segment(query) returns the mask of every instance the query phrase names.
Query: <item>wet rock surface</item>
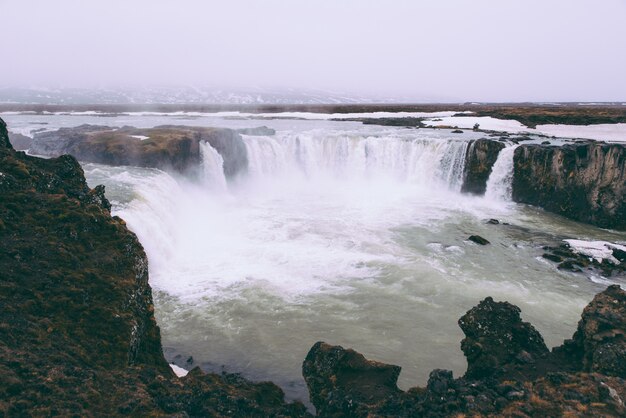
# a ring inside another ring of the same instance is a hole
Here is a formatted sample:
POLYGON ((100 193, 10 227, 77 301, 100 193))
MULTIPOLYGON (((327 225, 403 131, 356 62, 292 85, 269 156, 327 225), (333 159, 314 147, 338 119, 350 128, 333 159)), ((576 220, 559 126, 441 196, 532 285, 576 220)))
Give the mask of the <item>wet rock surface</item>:
POLYGON ((559 147, 534 144, 525 144, 518 147, 514 154, 514 170, 512 196, 514 201, 534 205, 572 219, 606 228, 626 230, 626 146, 622 144, 608 144, 599 142, 585 141, 580 143, 568 144, 559 147))
MULTIPOLYGON (((56 131, 36 133, 30 147, 30 153, 48 156, 58 156, 64 154, 69 154, 82 161, 114 165, 130 165, 157 168, 187 174, 197 174, 201 169, 202 156, 199 143, 208 142, 224 159, 224 174, 230 178, 248 170, 248 160, 246 147, 239 133, 231 129, 191 127, 168 125, 152 128, 140 129, 131 127, 115 128, 91 125, 83 125, 75 128, 63 128, 56 131)), ((266 135, 273 134, 269 128, 250 129, 248 134, 257 135, 261 134, 266 135)))
POLYGON ((487 139, 479 139, 470 143, 467 152, 464 173, 464 178, 461 191, 481 195, 485 193, 487 182, 500 151, 505 147, 504 143, 498 141, 487 139))
POLYGON ((476 235, 473 235, 469 236, 468 240, 480 245, 487 245, 491 243, 486 239, 480 236, 476 235))

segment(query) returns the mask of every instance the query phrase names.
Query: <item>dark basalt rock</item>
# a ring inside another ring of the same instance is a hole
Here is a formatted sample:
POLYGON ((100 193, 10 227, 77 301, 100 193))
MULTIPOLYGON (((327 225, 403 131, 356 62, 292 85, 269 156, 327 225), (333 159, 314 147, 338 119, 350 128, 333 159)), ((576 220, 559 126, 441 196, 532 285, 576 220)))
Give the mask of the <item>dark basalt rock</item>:
POLYGON ((519 308, 506 302, 494 302, 492 298, 488 297, 477 306, 468 311, 459 321, 459 325, 467 337, 461 342, 461 347, 468 361, 467 378, 482 378, 504 372, 510 365, 521 362, 526 363, 533 362, 548 355, 548 349, 538 331, 527 322, 522 322, 519 308))
POLYGON ((81 167, 75 158, 68 155, 49 159, 35 158, 13 150, 9 142, 5 124, 0 120, 0 374, 0 416, 258 416, 309 416, 301 403, 285 404, 282 390, 272 383, 251 383, 236 375, 203 374, 196 369, 183 379, 176 378, 163 356, 159 329, 155 321, 151 289, 148 283, 148 261, 141 244, 120 218, 112 217, 102 186, 91 189, 87 186, 81 167))
POLYGON ((558 351, 566 350, 578 365, 580 369, 586 372, 595 372, 610 376, 626 378, 626 293, 617 285, 611 285, 603 292, 597 295, 593 300, 584 310, 576 332, 571 341, 567 341, 558 351))
POLYGON ((481 195, 485 193, 487 182, 499 153, 507 145, 498 141, 487 139, 479 139, 470 143, 466 156, 466 161, 464 171, 464 178, 461 190, 463 192, 467 192, 481 195))
POLYGON ((366 360, 364 356, 352 350, 330 345, 323 342, 317 342, 310 350, 303 364, 303 375, 311 393, 311 401, 316 408, 319 416, 350 416, 363 414, 383 401, 400 392, 397 386, 397 380, 401 367, 366 360))
POLYGON ((626 251, 624 251, 616 248, 612 250, 612 254, 620 263, 625 262, 626 262, 626 251))
POLYGON ((471 235, 468 239, 468 240, 480 245, 487 245, 491 243, 486 239, 480 236, 476 235, 471 235))
POLYGON ((12 149, 12 146, 10 142, 6 124, 4 120, 0 119, 0 148, 12 149))
POLYGON ((64 154, 69 154, 82 161, 114 165, 129 165, 158 168, 186 174, 193 174, 201 170, 200 166, 202 158, 200 147, 200 142, 208 142, 224 158, 224 174, 230 178, 247 171, 248 159, 245 145, 239 133, 229 129, 174 126, 167 125, 146 129, 139 129, 131 127, 116 128, 88 125, 84 125, 74 128, 63 128, 53 132, 44 132, 36 134, 29 150, 34 154, 49 156, 58 156, 64 154), (143 141, 133 136, 149 137, 143 141))
POLYGON ((610 144, 594 142, 566 144, 560 147, 531 144, 522 145, 515 150, 512 198, 517 202, 531 204, 572 219, 606 228, 626 230, 626 147, 622 144, 610 144))
POLYGON ((459 129, 454 129, 456 130, 452 130, 451 133, 460 134, 464 133, 464 131, 459 129))

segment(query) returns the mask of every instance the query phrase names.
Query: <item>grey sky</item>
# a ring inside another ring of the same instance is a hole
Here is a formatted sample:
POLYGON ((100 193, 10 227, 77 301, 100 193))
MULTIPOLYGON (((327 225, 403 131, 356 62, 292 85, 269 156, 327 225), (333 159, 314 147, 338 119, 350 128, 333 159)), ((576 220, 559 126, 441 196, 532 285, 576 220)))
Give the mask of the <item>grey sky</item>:
POLYGON ((413 1, 321 0, 309 1, 287 0, 222 0, 218 1, 166 0, 0 0, 0 41, 1 47, 0 86, 65 86, 204 85, 231 87, 257 86, 330 89, 361 94, 403 95, 419 100, 536 101, 618 101, 626 101, 626 0, 461 0, 413 1))

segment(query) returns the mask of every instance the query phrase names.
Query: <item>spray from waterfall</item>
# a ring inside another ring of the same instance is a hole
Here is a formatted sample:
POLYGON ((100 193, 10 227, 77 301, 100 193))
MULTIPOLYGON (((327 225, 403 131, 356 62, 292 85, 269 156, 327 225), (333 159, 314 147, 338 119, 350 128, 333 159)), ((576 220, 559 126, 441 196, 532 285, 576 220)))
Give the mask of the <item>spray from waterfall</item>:
POLYGON ((485 196, 487 199, 497 201, 510 201, 512 196, 512 187, 514 163, 514 155, 515 149, 520 145, 512 145, 501 150, 493 167, 489 178, 487 182, 487 186, 485 196))

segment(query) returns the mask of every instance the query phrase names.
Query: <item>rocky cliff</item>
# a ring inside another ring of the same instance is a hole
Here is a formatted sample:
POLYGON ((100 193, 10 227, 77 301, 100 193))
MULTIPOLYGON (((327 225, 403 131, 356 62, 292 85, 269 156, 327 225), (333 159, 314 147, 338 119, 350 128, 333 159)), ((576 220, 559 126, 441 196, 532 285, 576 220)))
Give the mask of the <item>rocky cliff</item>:
POLYGON ((626 230, 626 147, 622 144, 609 144, 597 142, 567 144, 559 147, 533 144, 524 144, 517 148, 514 155, 513 201, 535 205, 572 219, 606 228, 626 230))
POLYGON ((158 168, 186 174, 192 174, 200 169, 202 156, 199 143, 207 142, 221 155, 224 161, 225 176, 232 177, 245 172, 248 166, 247 151, 240 134, 236 131, 229 129, 174 126, 161 126, 154 128, 141 129, 130 127, 118 128, 90 125, 83 125, 75 128, 63 128, 56 131, 36 133, 30 147, 30 153, 48 156, 71 155, 81 161, 117 165, 129 165, 158 168))
POLYGON ((505 147, 505 143, 499 141, 488 139, 479 139, 471 142, 467 150, 462 188, 462 192, 467 192, 481 195, 485 193, 487 182, 500 151, 505 147))
POLYGON ((303 404, 285 404, 282 390, 271 383, 251 383, 235 375, 207 375, 196 369, 180 380, 175 376, 163 357, 159 331, 154 318, 151 288, 148 283, 148 262, 142 246, 119 218, 111 217, 109 204, 101 186, 91 189, 86 185, 82 169, 75 158, 67 155, 50 159, 33 158, 10 148, 5 124, 0 119, 0 376, 0 416, 109 416, 113 415, 244 416, 307 416, 303 404))

